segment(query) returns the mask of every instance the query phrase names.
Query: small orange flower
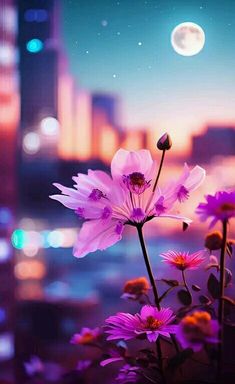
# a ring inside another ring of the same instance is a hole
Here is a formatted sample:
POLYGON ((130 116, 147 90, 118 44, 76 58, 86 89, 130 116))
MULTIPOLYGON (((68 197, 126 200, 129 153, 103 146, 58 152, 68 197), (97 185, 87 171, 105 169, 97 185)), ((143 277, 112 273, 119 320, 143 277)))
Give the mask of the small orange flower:
POLYGON ((87 345, 92 343, 96 341, 100 334, 100 329, 98 328, 93 329, 87 328, 82 328, 80 334, 74 334, 70 342, 73 344, 80 345, 87 345))
POLYGON ((133 279, 126 282, 123 290, 125 294, 131 294, 129 295, 139 296, 143 294, 146 294, 150 287, 148 280, 144 277, 138 277, 140 278, 133 279))

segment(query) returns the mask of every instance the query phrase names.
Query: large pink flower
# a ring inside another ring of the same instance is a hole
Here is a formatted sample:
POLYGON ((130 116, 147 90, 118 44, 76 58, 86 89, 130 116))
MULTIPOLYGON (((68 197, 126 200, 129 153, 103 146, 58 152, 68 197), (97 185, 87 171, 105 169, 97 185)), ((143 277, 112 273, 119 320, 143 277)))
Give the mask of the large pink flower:
POLYGON ((162 261, 166 262, 167 263, 173 267, 180 270, 191 269, 196 269, 204 262, 205 258, 204 253, 205 255, 205 251, 199 251, 191 254, 188 252, 181 252, 169 251, 165 253, 163 253, 160 255, 163 259, 162 261))
POLYGON ((212 220, 210 224, 210 228, 214 226, 218 220, 222 221, 227 220, 235 216, 235 191, 229 192, 224 191, 220 191, 213 195, 206 195, 206 203, 200 203, 197 208, 196 212, 200 217, 201 221, 206 221, 211 216, 212 220))
POLYGON ((119 313, 106 319, 108 338, 108 340, 122 339, 127 340, 137 337, 141 335, 145 335, 150 342, 155 342, 160 334, 161 335, 169 338, 171 334, 175 333, 177 326, 171 324, 175 317, 171 309, 167 308, 163 308, 159 310, 155 307, 148 305, 142 306, 141 312, 134 315, 127 313, 119 313))
POLYGON ((98 250, 102 250, 114 244, 121 239, 123 230, 125 224, 135 225, 139 223, 144 223, 156 217, 177 219, 188 223, 192 220, 174 213, 174 206, 177 201, 182 201, 189 197, 190 192, 200 185, 205 176, 205 171, 201 168, 197 166, 191 172, 186 165, 183 174, 176 183, 175 181, 163 189, 157 188, 153 193, 153 187, 157 169, 156 163, 152 159, 149 151, 145 150, 130 152, 126 150, 120 149, 115 154, 111 164, 111 173, 112 177, 104 172, 89 170, 87 175, 83 174, 79 174, 73 178, 75 182, 74 188, 68 188, 58 184, 53 184, 63 193, 60 195, 54 195, 50 198, 57 200, 67 207, 73 210, 81 217, 86 220, 81 229, 74 250, 75 257, 82 257, 89 253, 98 250))

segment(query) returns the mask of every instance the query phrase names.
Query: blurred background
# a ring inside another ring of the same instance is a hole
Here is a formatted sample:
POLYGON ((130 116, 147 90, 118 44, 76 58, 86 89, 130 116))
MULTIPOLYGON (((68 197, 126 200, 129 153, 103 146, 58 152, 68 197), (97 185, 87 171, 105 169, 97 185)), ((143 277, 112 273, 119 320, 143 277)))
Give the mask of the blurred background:
POLYGON ((203 1, 107 0, 1 0, 0 5, 0 379, 16 380, 17 384, 28 382, 23 363, 35 355, 55 365, 53 369, 65 372, 76 365, 76 360, 85 354, 69 344, 70 337, 83 326, 95 327, 100 324, 106 315, 129 307, 120 298, 124 282, 129 278, 146 275, 139 247, 134 232, 127 232, 122 242, 103 252, 96 252, 79 261, 72 256, 72 250, 81 222, 77 216, 48 197, 55 192, 53 181, 72 186, 71 177, 90 168, 108 170, 113 155, 120 146, 133 151, 147 147, 155 158, 159 159, 155 144, 162 133, 167 131, 172 135, 173 146, 166 159, 162 181, 179 175, 186 160, 189 165, 198 164, 206 168, 207 178, 204 184, 182 208, 182 213, 196 219, 189 230, 183 233, 180 226, 170 222, 156 222, 148 226, 145 231, 154 268, 160 278, 164 275, 164 268, 159 261, 158 254, 169 249, 194 250, 202 249, 206 226, 202 226, 192 212, 206 193, 213 193, 220 188, 233 188, 235 180, 235 76, 234 23, 235 2, 226 0, 222 2, 203 1), (201 53, 191 57, 184 57, 175 53, 170 43, 171 30, 178 24, 185 21, 191 21, 199 24, 205 31, 206 43, 201 53))

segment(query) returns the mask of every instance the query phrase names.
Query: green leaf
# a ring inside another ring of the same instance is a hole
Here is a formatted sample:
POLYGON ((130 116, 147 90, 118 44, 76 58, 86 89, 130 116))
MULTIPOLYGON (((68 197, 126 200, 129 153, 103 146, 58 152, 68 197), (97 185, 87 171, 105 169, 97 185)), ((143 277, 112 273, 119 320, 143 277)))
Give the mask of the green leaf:
POLYGON ((183 305, 188 306, 192 303, 192 297, 190 293, 186 290, 181 290, 177 292, 177 294, 178 298, 183 305))
POLYGON ((220 295, 220 291, 219 282, 215 275, 212 273, 211 273, 208 279, 207 286, 209 292, 214 299, 218 299, 220 295))
POLYGON ((197 292, 198 292, 202 289, 197 285, 193 284, 192 287, 193 290, 197 292))

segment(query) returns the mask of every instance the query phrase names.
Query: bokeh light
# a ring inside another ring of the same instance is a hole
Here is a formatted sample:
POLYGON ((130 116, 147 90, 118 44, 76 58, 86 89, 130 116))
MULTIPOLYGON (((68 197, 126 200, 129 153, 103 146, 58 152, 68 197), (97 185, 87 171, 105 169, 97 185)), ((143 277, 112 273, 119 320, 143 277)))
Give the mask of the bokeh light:
POLYGON ((40 39, 34 38, 36 39, 32 39, 27 42, 26 45, 27 50, 31 53, 36 53, 40 52, 43 48, 43 43, 40 39))
POLYGON ((58 135, 59 131, 59 123, 57 119, 53 117, 49 116, 44 118, 43 118, 40 124, 41 132, 45 135, 49 136, 53 136, 58 135))
POLYGON ((41 145, 40 140, 40 138, 38 134, 34 132, 30 132, 26 134, 23 139, 23 148, 25 152, 26 153, 31 155, 36 154, 39 150, 41 145))
POLYGON ((5 239, 0 239, 0 263, 4 262, 10 259, 11 255, 11 248, 9 242, 5 239))
POLYGON ((26 239, 26 234, 24 230, 20 229, 16 229, 12 234, 11 241, 12 239, 12 245, 17 249, 23 249, 24 245, 25 247, 26 239))

